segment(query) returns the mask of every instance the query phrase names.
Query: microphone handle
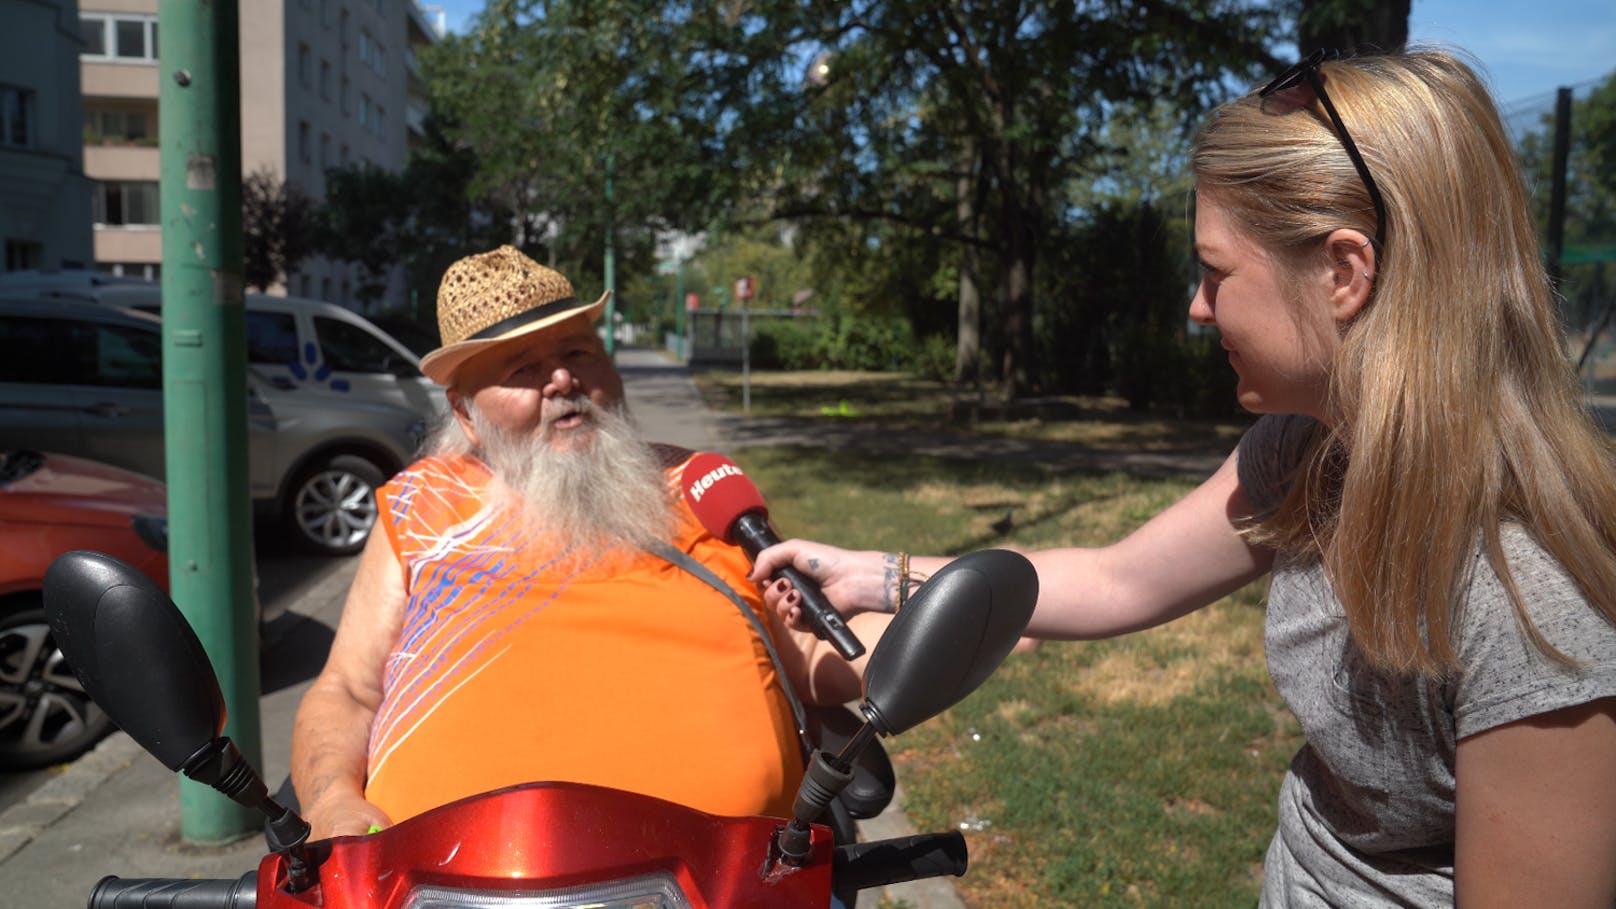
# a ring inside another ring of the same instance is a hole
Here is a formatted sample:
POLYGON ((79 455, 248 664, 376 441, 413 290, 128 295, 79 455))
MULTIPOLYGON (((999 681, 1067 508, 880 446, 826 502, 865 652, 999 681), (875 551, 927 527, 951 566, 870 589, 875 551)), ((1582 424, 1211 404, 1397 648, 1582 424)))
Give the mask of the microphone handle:
POLYGON ((864 654, 865 648, 855 634, 848 628, 840 614, 825 600, 824 595, 815 583, 800 574, 794 567, 786 566, 774 572, 774 577, 784 576, 797 590, 801 596, 803 613, 807 616, 816 637, 829 641, 844 659, 852 660, 864 654))
MULTIPOLYGON (((865 646, 848 627, 842 617, 828 602, 816 583, 788 565, 773 572, 771 578, 785 577, 800 593, 802 613, 807 617, 811 629, 818 639, 829 641, 844 659, 852 660, 864 654, 865 646)), ((757 555, 762 549, 780 542, 764 516, 755 511, 742 514, 732 526, 731 533, 751 561, 755 563, 757 555)))

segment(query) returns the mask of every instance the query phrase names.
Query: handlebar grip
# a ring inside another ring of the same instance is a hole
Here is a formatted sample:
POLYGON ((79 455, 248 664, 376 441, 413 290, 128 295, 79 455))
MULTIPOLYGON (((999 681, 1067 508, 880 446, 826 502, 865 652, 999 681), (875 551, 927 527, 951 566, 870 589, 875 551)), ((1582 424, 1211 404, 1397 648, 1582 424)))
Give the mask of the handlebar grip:
POLYGON ((956 831, 933 833, 836 846, 834 851, 832 873, 833 889, 837 892, 860 890, 929 877, 963 876, 968 866, 968 848, 964 837, 956 831))
POLYGON ((87 904, 88 909, 255 909, 257 871, 251 871, 234 880, 224 879, 193 880, 189 879, 123 879, 113 876, 102 878, 92 891, 87 904))

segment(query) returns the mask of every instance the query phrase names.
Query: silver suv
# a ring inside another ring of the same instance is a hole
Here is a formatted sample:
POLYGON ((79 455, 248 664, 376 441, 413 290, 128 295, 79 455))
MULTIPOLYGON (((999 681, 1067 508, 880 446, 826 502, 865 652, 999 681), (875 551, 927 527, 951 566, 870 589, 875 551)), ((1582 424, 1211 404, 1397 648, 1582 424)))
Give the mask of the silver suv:
MULTIPOLYGON (((0 448, 27 448, 88 457, 164 479, 160 321, 150 314, 100 303, 40 295, 0 298, 0 448)), ((248 369, 248 449, 250 488, 257 511, 278 516, 298 543, 327 554, 347 554, 361 549, 377 518, 373 490, 413 458, 425 428, 420 412, 403 406, 314 387, 288 394, 248 369)))
MULTIPOLYGON (((280 396, 311 393, 355 398, 373 403, 389 403, 411 409, 427 421, 446 413, 444 390, 418 371, 419 355, 373 323, 353 311, 323 301, 249 292, 244 295, 248 361, 272 407, 280 396)), ((28 272, 0 273, 0 294, 78 299, 161 314, 161 285, 155 282, 112 276, 90 271, 28 272)))

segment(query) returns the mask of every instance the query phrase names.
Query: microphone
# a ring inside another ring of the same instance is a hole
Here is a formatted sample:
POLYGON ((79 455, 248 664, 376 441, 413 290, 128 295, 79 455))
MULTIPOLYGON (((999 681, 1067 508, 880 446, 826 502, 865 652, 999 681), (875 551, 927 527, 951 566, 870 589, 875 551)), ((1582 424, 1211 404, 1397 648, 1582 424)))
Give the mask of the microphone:
MULTIPOLYGON (((754 564, 759 551, 782 541, 768 521, 768 509, 758 489, 734 462, 719 454, 708 452, 696 455, 685 467, 681 480, 685 498, 698 520, 710 534, 733 545, 739 545, 754 564)), ((829 641, 845 659, 851 660, 865 653, 865 648, 826 599, 816 584, 789 565, 774 571, 773 578, 785 577, 800 593, 803 610, 816 637, 829 641)))

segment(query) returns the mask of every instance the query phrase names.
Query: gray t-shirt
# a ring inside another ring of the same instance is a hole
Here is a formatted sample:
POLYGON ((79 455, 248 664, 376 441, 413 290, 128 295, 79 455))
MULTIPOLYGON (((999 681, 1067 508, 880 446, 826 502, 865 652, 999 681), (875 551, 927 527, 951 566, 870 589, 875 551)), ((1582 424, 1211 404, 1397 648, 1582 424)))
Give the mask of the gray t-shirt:
MULTIPOLYGON (((1457 639, 1461 668, 1452 678, 1438 682, 1376 672, 1363 660, 1349 638, 1344 613, 1316 559, 1279 552, 1272 575, 1264 634, 1271 678, 1304 730, 1307 742, 1292 762, 1280 790, 1278 829, 1266 855, 1262 907, 1452 907, 1456 748, 1459 739, 1529 716, 1616 695, 1616 628, 1587 603, 1558 565, 1518 526, 1503 530, 1505 555, 1534 624, 1550 642, 1581 665, 1570 669, 1540 654, 1525 636, 1497 577, 1479 549, 1457 639)), ((1238 467, 1242 486, 1259 513, 1278 506, 1315 424, 1307 417, 1261 418, 1240 442, 1238 467)))

